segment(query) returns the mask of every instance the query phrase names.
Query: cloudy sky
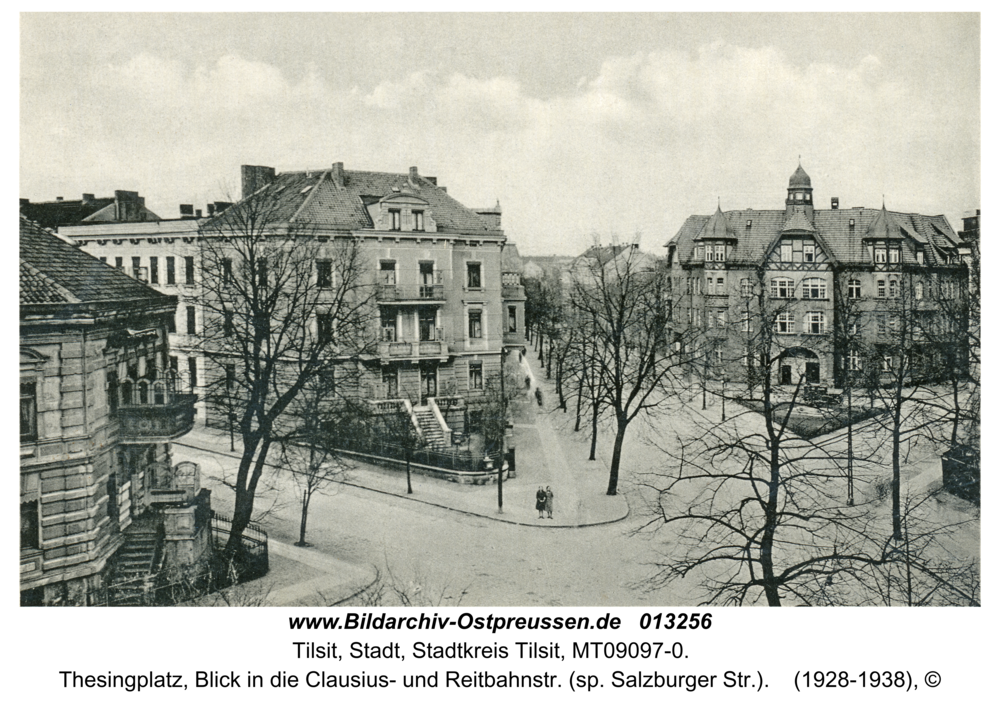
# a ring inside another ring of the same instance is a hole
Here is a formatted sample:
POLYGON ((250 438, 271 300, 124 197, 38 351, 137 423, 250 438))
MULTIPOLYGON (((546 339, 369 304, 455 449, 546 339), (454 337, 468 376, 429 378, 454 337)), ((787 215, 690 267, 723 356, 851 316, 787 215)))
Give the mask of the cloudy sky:
POLYGON ((978 14, 792 15, 522 15, 468 14, 294 15, 22 14, 21 19, 20 196, 35 201, 136 189, 159 216, 176 218, 179 203, 204 204, 238 190, 239 164, 262 164, 285 170, 324 168, 339 160, 349 169, 403 172, 415 164, 468 206, 502 205, 504 228, 526 254, 576 253, 598 234, 603 240, 640 238, 644 248, 657 251, 690 214, 733 208, 781 208, 788 179, 799 160, 811 176, 818 205, 837 195, 843 207, 888 205, 889 209, 947 215, 957 228, 962 212, 980 206, 980 27, 978 14))

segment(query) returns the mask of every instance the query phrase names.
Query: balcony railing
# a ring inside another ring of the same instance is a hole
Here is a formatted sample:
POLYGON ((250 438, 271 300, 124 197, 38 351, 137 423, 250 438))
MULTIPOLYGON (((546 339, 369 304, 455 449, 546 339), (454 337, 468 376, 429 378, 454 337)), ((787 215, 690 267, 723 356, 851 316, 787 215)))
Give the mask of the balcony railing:
POLYGON ((376 297, 379 302, 388 303, 423 302, 444 302, 445 298, 444 288, 443 284, 407 285, 379 284, 376 291, 376 297))
POLYGON ((131 404, 118 406, 117 415, 119 426, 119 438, 124 443, 152 443, 174 439, 190 431, 194 425, 196 394, 175 394, 166 397, 162 403, 131 404))
POLYGON ((448 355, 449 349, 446 341, 434 340, 430 341, 407 342, 403 341, 383 342, 379 343, 379 356, 384 359, 394 358, 441 357, 448 355))

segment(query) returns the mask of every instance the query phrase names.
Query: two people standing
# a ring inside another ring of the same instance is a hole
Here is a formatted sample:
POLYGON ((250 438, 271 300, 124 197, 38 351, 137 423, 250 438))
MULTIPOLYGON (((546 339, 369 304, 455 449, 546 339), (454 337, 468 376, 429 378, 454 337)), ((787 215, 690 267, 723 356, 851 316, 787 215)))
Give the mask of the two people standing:
POLYGON ((550 486, 543 487, 539 486, 536 496, 536 509, 539 513, 538 518, 543 519, 543 513, 547 513, 547 518, 552 520, 553 506, 553 500, 554 494, 550 486))

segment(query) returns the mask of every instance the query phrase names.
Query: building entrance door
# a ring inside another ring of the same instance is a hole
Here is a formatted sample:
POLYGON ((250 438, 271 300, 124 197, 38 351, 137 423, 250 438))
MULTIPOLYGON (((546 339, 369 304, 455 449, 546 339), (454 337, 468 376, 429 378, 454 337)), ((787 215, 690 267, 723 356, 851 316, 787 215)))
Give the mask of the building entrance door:
POLYGON ((806 363, 805 374, 806 372, 806 382, 813 384, 818 384, 820 381, 820 370, 818 362, 806 363))
POLYGON ((421 405, 427 405, 427 397, 435 397, 437 394, 436 365, 432 364, 422 364, 420 369, 421 385, 421 405))

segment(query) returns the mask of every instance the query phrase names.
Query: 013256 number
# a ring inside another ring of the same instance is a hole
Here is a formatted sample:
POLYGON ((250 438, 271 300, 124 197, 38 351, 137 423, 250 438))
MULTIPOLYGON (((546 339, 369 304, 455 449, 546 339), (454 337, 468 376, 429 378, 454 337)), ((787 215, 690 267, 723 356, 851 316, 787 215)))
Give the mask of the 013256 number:
POLYGON ((640 618, 640 629, 647 629, 709 629, 712 625, 712 613, 644 613, 640 618))

